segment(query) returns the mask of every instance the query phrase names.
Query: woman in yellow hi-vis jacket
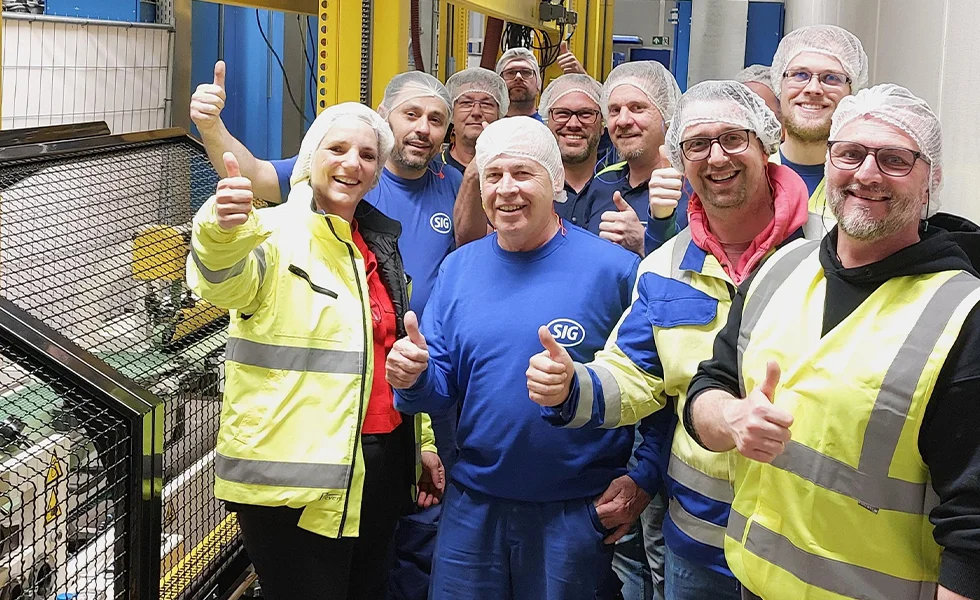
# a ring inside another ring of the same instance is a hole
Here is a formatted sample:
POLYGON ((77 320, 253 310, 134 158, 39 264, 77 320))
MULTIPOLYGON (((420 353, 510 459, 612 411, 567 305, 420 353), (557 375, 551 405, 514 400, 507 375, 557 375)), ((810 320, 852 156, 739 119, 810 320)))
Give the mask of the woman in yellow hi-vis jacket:
POLYGON ((397 338, 405 335, 403 316, 408 307, 408 285, 397 243, 401 226, 361 200, 376 184, 395 141, 388 126, 374 111, 353 102, 327 108, 313 123, 302 143, 287 203, 259 211, 252 210, 253 192, 231 152, 224 155, 228 175, 195 217, 187 277, 192 288, 210 302, 230 310, 229 339, 226 350, 226 388, 217 443, 215 495, 236 512, 246 546, 268 600, 382 598, 387 582, 388 552, 397 519, 412 501, 417 453, 425 471, 420 483, 420 502, 441 493, 445 477, 428 423, 399 414, 393 407, 393 392, 384 377, 384 358, 397 338))

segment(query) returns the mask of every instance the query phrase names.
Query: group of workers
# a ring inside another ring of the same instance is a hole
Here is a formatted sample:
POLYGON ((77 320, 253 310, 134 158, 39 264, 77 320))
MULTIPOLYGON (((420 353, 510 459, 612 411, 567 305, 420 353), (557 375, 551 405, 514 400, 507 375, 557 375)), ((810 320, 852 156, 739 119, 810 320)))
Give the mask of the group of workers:
POLYGON ((544 88, 535 55, 521 47, 506 51, 494 69, 466 68, 442 83, 421 71, 394 76, 376 112, 355 102, 328 107, 312 123, 295 158, 259 161, 223 126, 225 64, 193 96, 190 113, 222 181, 195 217, 186 277, 197 294, 231 311, 224 400, 217 443, 215 494, 235 513, 266 598, 543 600, 862 599, 875 600, 980 600, 980 229, 967 220, 937 211, 943 176, 941 123, 928 104, 897 84, 868 85, 868 61, 859 39, 842 28, 822 24, 795 30, 782 39, 771 67, 751 67, 725 81, 703 81, 682 94, 670 72, 655 62, 625 63, 597 83, 567 51, 559 60, 566 72, 544 88), (257 197, 278 205, 256 211, 257 197))

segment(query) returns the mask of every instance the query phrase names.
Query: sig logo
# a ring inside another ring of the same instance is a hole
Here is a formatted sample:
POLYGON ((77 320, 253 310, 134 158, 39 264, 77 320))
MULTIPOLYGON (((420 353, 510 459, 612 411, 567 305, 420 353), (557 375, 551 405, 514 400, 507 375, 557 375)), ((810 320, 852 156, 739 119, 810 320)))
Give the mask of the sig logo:
POLYGON ((430 217, 430 227, 437 232, 443 234, 448 234, 452 229, 452 222, 449 216, 442 212, 437 212, 430 217))
POLYGON ((561 318, 551 321, 547 326, 548 330, 559 344, 565 347, 570 347, 578 345, 584 340, 586 333, 582 325, 573 320, 565 318, 561 318))

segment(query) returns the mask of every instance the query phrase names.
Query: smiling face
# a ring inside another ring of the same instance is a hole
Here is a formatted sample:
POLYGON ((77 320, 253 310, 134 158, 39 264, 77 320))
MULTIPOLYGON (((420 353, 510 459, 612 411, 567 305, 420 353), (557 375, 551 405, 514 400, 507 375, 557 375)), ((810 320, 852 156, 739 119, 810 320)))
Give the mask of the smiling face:
POLYGON ((354 207, 374 185, 378 171, 381 167, 378 163, 378 137, 374 130, 358 118, 333 125, 324 137, 313 156, 310 181, 317 207, 325 212, 344 216, 353 214, 354 207))
POLYGON ((665 131, 663 118, 660 112, 643 91, 632 85, 624 84, 614 88, 608 99, 608 117, 607 127, 612 142, 621 156, 628 161, 637 159, 648 153, 657 153, 664 142, 665 131))
POLYGON ((422 97, 409 100, 398 105, 386 118, 394 136, 395 144, 390 158, 396 165, 411 171, 423 171, 439 151, 449 125, 449 109, 441 99, 434 97, 422 97))
POLYGON ((502 247, 512 251, 527 251, 541 246, 551 238, 557 225, 553 204, 555 193, 553 184, 546 169, 538 163, 527 158, 502 155, 490 161, 484 169, 481 178, 482 199, 487 217, 497 231, 502 247))
MULTIPOLYGON (((558 123, 552 116, 548 116, 548 127, 556 137, 561 155, 564 164, 580 164, 589 159, 598 146, 602 132, 602 122, 601 113, 597 115, 594 122, 588 125, 582 124, 578 117, 573 115, 565 123, 558 123)), ((581 92, 571 92, 561 97, 551 105, 549 113, 557 111, 569 111, 573 113, 580 111, 593 111, 599 113, 599 105, 587 95, 581 92)))
MULTIPOLYGON (((836 86, 826 86, 821 84, 817 76, 813 76, 807 84, 800 86, 784 76, 781 81, 780 106, 784 125, 787 135, 806 143, 811 143, 825 141, 829 138, 832 116, 840 100, 851 93, 850 85, 836 86)), ((809 52, 803 52, 796 56, 787 67, 786 72, 805 71, 817 74, 831 72, 841 74, 846 73, 837 59, 821 54, 809 52)))
MULTIPOLYGON (((928 201, 929 166, 924 160, 916 160, 910 173, 902 178, 885 175, 879 170, 873 155, 869 153, 862 164, 856 170, 841 170, 829 160, 827 164, 827 200, 841 231, 853 238, 865 241, 872 241, 917 228, 923 207, 928 201)), ((900 129, 872 118, 865 117, 851 122, 839 131, 835 139, 855 142, 872 147, 900 147, 915 151, 920 150, 914 140, 900 129)))
MULTIPOLYGON (((684 157, 684 174, 707 209, 733 209, 743 207, 753 198, 767 197, 765 191, 766 181, 766 166, 768 158, 755 134, 750 132, 748 146, 744 151, 730 155, 724 152, 719 143, 712 143, 709 155, 703 160, 691 161, 684 157)), ((709 122, 692 125, 685 130, 682 140, 689 140, 695 138, 713 138, 738 128, 728 123, 709 122)))

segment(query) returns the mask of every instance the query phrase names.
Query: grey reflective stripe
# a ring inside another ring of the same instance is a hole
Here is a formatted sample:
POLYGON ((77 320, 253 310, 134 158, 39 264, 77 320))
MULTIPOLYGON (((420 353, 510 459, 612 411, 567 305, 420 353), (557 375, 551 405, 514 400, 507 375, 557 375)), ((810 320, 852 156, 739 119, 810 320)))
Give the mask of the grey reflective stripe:
MULTIPOLYGON (((745 542, 745 550, 787 571, 805 583, 842 596, 870 600, 935 600, 938 585, 934 582, 914 581, 893 576, 871 569, 812 554, 797 547, 787 538, 762 526, 754 521, 750 526, 745 542)), ((731 519, 737 515, 733 510, 730 517, 729 531, 732 531, 731 519)))
POLYGON ((717 548, 723 548, 726 528, 722 526, 697 518, 684 509, 676 498, 672 498, 669 503, 669 512, 670 518, 674 525, 682 532, 692 539, 703 544, 717 548))
POLYGON ((808 241, 799 245, 777 259, 770 269, 753 287, 753 291, 743 307, 742 317, 737 344, 737 372, 741 396, 745 397, 746 393, 742 369, 742 358, 749 341, 752 332, 765 308, 776 291, 795 269, 809 256, 819 248, 819 241, 808 241))
POLYGON ((692 241, 690 229, 689 227, 677 233, 674 238, 671 253, 670 278, 686 283, 690 284, 691 277, 689 272, 681 270, 680 266, 692 241))
POLYGON ((579 385, 579 398, 575 413, 572 420, 565 426, 571 428, 579 428, 585 425, 591 420, 594 403, 592 380, 588 368, 579 363, 574 363, 575 372, 578 377, 579 385))
POLYGON ((803 226, 804 236, 807 240, 820 240, 829 231, 824 219, 820 214, 809 212, 807 220, 803 226))
POLYGON ((226 481, 245 484, 320 489, 345 489, 350 469, 349 465, 303 463, 243 459, 227 457, 218 453, 215 457, 215 475, 226 481))
POLYGON ((727 536, 741 543, 748 523, 747 518, 739 513, 733 508, 730 511, 726 532, 727 536))
POLYGON ((604 402, 604 411, 602 428, 616 428, 620 426, 622 420, 621 405, 621 392, 617 381, 610 371, 604 367, 594 364, 591 368, 599 380, 602 390, 604 402))
POLYGON ((190 249, 190 254, 198 270, 206 281, 213 284, 218 284, 242 273, 246 264, 246 259, 243 259, 226 269, 214 270, 209 269, 203 264, 196 251, 192 243, 190 249))
POLYGON ((266 273, 267 266, 265 250, 263 246, 260 245, 252 251, 256 259, 258 269, 259 281, 259 287, 263 284, 266 273))
MULTIPOLYGON (((190 254, 198 270, 206 281, 213 284, 219 284, 233 277, 240 275, 244 270, 247 263, 247 258, 241 260, 228 269, 212 270, 209 269, 202 263, 192 243, 190 249, 190 254)), ((251 251, 257 260, 259 279, 259 285, 261 286, 265 276, 266 270, 266 259, 264 247, 260 246, 251 251)))
POLYGON ((283 370, 305 372, 347 374, 360 374, 364 353, 353 351, 345 351, 264 344, 240 338, 233 337, 228 340, 225 352, 226 360, 272 370, 283 370))
POLYGON ((675 481, 705 497, 721 502, 731 504, 734 499, 734 491, 732 483, 727 479, 718 479, 705 474, 687 464, 675 454, 671 453, 668 465, 668 475, 675 481))
POLYGON ((919 381, 935 346, 956 310, 969 295, 980 288, 980 281, 964 271, 955 275, 942 284, 929 300, 886 372, 866 426, 858 468, 853 467, 794 441, 788 442, 785 452, 772 462, 773 466, 793 473, 822 487, 850 497, 872 510, 883 509, 923 515, 933 502, 928 483, 916 483, 890 478, 888 474, 919 381))

